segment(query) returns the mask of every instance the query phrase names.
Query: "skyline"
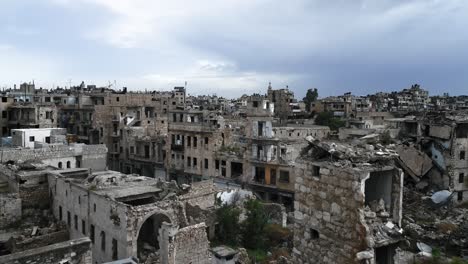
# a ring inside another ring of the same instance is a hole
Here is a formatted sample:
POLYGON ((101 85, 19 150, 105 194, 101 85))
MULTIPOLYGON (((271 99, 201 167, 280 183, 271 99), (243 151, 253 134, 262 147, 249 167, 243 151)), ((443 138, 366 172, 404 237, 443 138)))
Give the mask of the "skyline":
POLYGON ((318 88, 320 96, 336 95, 348 92, 359 95, 371 94, 380 91, 394 91, 408 88, 416 82, 433 95, 448 92, 452 95, 465 94, 468 75, 463 72, 468 63, 465 46, 468 42, 468 33, 463 29, 468 21, 468 3, 456 0, 373 1, 363 0, 350 3, 343 1, 299 1, 280 3, 267 0, 251 1, 234 1, 186 3, 182 1, 165 2, 144 0, 47 0, 39 1, 26 0, 22 1, 0 1, 0 87, 11 87, 15 84, 35 80, 38 87, 67 86, 70 78, 75 86, 82 81, 100 86, 116 81, 117 89, 125 86, 132 90, 168 90, 175 86, 183 86, 187 80, 190 94, 215 94, 229 98, 252 93, 265 92, 270 81, 275 89, 288 85, 298 99, 302 98, 308 88, 318 88))

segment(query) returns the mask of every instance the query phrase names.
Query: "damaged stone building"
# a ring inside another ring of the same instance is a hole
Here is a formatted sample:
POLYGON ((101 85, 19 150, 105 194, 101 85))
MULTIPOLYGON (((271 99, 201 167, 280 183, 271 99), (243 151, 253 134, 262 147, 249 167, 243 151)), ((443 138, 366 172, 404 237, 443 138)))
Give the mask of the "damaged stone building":
POLYGON ((189 263, 208 263, 210 258, 208 237, 214 234, 214 207, 216 190, 211 180, 180 187, 174 182, 165 182, 144 176, 128 175, 113 171, 93 171, 83 168, 73 168, 60 170, 42 163, 29 163, 14 165, 2 165, 2 179, 6 179, 6 184, 2 184, 0 197, 2 218, 0 222, 1 228, 10 231, 2 233, 0 237, 0 263, 9 263, 14 260, 20 263, 57 263, 62 260, 82 264, 100 263, 139 256, 139 263, 189 263), (35 257, 37 262, 31 262, 35 257))
POLYGON ((295 263, 398 263, 394 260, 396 245, 401 239, 402 204, 403 200, 403 171, 395 166, 396 152, 390 149, 373 149, 369 146, 351 145, 339 142, 316 141, 310 138, 310 142, 303 152, 297 163, 295 187, 296 198, 294 204, 295 211, 293 259, 295 263))
POLYGON ((444 112, 432 112, 423 117, 415 117, 409 120, 405 120, 402 130, 403 134, 412 140, 412 142, 432 160, 433 167, 425 173, 414 179, 417 183, 421 180, 426 183, 440 190, 447 189, 454 192, 454 201, 461 203, 468 201, 468 161, 468 157, 466 154, 468 150, 468 120, 463 112, 446 113, 444 112))
POLYGON ((51 193, 54 216, 60 221, 65 222, 69 229, 71 238, 90 237, 92 243, 93 261, 102 262, 127 258, 133 256, 138 256, 142 263, 150 258, 155 259, 179 258, 184 259, 184 256, 176 256, 176 254, 203 254, 207 260, 208 243, 206 229, 215 227, 206 225, 214 223, 202 222, 195 226, 194 211, 199 214, 204 210, 210 210, 214 205, 215 190, 212 184, 203 182, 193 185, 186 190, 182 190, 174 183, 163 182, 143 176, 127 175, 112 171, 95 172, 90 174, 88 170, 78 170, 71 170, 52 172, 48 175, 49 188, 51 193), (179 239, 183 241, 184 252, 174 251, 179 239), (182 239, 187 236, 197 236, 190 241, 182 239), (195 246, 192 251, 186 249, 191 242, 195 246), (163 222, 168 224, 162 230, 163 222))

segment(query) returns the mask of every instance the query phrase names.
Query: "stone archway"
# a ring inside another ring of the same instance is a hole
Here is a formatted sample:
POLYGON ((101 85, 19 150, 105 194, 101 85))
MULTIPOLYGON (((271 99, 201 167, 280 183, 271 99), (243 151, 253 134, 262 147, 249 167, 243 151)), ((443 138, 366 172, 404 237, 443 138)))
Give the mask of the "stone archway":
POLYGON ((159 249, 159 230, 161 227, 163 222, 171 223, 170 218, 166 214, 160 213, 155 213, 148 217, 143 223, 140 228, 138 232, 137 239, 137 253, 138 259, 146 255, 146 256, 150 253, 156 253, 159 249))

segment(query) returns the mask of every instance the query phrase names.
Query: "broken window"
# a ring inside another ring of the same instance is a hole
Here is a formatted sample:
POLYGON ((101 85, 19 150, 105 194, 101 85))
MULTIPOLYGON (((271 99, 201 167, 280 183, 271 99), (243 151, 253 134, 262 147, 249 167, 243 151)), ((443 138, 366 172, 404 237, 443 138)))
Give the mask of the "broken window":
POLYGON ((365 182, 365 204, 369 206, 374 210, 378 207, 381 207, 377 205, 383 202, 383 208, 378 210, 385 210, 391 214, 390 208, 392 199, 392 191, 393 171, 381 171, 371 172, 369 178, 365 182))
POLYGON ((243 173, 243 164, 238 162, 231 162, 231 177, 233 178, 241 176, 243 173))
POLYGON ((101 231, 100 235, 101 239, 101 250, 104 251, 105 251, 106 245, 106 235, 104 231, 101 231))
POLYGON ((204 168, 207 169, 209 168, 209 163, 208 159, 205 158, 204 161, 204 168))
POLYGON ((460 183, 464 183, 464 173, 459 173, 459 177, 458 182, 460 183))
POLYGON ((90 238, 92 242, 93 243, 94 243, 95 237, 95 229, 94 225, 90 225, 90 238))
POLYGON ((310 231, 310 238, 313 240, 319 239, 320 237, 320 235, 318 231, 314 229, 310 228, 309 233, 310 231))
POLYGON ((258 106, 258 101, 253 101, 253 107, 257 108, 258 106))
POLYGON ((67 211, 67 222, 68 226, 71 226, 71 215, 70 211, 67 211))
POLYGON ((265 179, 265 168, 263 167, 255 167, 255 181, 260 183, 264 183, 265 179))
POLYGON ((86 224, 85 220, 82 220, 82 234, 85 235, 86 235, 86 224))
POLYGON ((290 179, 289 178, 289 171, 286 171, 280 170, 280 174, 279 181, 285 183, 289 183, 290 179))
POLYGON ((113 260, 117 260, 118 258, 118 252, 117 241, 118 240, 114 239, 112 241, 112 258, 113 260))
POLYGON ((258 135, 259 137, 263 136, 263 132, 264 122, 258 122, 258 128, 257 132, 258 130, 258 135))
POLYGON ((462 201, 463 199, 463 192, 461 191, 460 190, 457 194, 457 199, 458 201, 462 201))
POLYGON ((207 145, 208 145, 209 141, 209 139, 210 138, 206 137, 204 139, 204 144, 207 145))
POLYGON ((62 162, 58 162, 58 168, 60 168, 61 170, 62 166, 62 162))
POLYGON ((34 136, 30 136, 29 139, 30 142, 34 142, 35 141, 35 137, 34 136))
POLYGON ((67 168, 71 168, 71 162, 69 161, 68 160, 66 164, 67 168))
POLYGON ((197 136, 193 137, 193 147, 196 148, 197 148, 197 137, 195 137, 197 136))
POLYGON ((461 160, 465 160, 465 151, 460 151, 459 155, 459 159, 461 160))
POLYGON ((312 176, 319 177, 320 177, 320 167, 318 166, 312 166, 312 176))
POLYGON ((193 167, 195 167, 196 169, 197 165, 197 158, 194 157, 193 160, 193 167))
POLYGON ((226 166, 226 161, 225 160, 221 160, 221 164, 222 166, 226 166))
POLYGON ((59 219, 61 222, 63 218, 62 211, 62 206, 59 206, 59 219))
POLYGON ((76 230, 78 230, 78 217, 75 213, 74 218, 74 225, 76 230))
POLYGON ((220 164, 219 160, 215 160, 215 169, 218 170, 219 170, 220 164))
POLYGON ((191 136, 187 136, 187 147, 191 147, 191 136))

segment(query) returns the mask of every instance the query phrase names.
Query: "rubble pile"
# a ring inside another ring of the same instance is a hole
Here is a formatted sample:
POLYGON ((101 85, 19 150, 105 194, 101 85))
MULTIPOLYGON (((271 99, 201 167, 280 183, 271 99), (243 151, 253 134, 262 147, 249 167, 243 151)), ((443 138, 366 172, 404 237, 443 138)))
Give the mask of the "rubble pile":
POLYGON ((402 232, 403 230, 393 223, 390 214, 387 210, 386 206, 383 199, 371 201, 369 206, 364 207, 364 214, 367 225, 372 229, 373 238, 374 242, 377 247, 391 244, 400 241, 402 237, 402 232))
POLYGON ((375 163, 381 161, 392 160, 399 155, 395 150, 395 145, 390 145, 384 146, 378 143, 374 144, 366 144, 359 141, 352 142, 320 141, 316 140, 311 136, 307 136, 306 139, 309 143, 308 147, 304 149, 303 156, 308 156, 317 161, 325 160, 336 161, 355 164, 358 163, 375 163))
POLYGON ((429 196, 409 188, 405 188, 404 205, 404 214, 402 223, 405 236, 412 246, 419 242, 423 242, 429 245, 433 248, 437 248, 449 256, 459 256, 463 255, 463 250, 468 248, 468 237, 465 235, 468 234, 468 208, 461 206, 457 206, 450 204, 441 207, 434 205, 429 196))

